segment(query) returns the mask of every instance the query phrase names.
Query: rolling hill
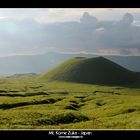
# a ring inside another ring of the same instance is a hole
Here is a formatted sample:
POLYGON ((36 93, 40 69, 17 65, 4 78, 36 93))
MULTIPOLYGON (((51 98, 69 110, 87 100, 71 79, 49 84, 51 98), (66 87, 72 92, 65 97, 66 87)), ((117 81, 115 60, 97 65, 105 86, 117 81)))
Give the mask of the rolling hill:
MULTIPOLYGON (((16 56, 0 57, 0 77, 10 76, 15 74, 34 73, 38 73, 45 72, 51 69, 56 65, 60 63, 61 63, 67 59, 73 58, 78 56, 79 57, 86 57, 90 58, 97 57, 97 55, 89 54, 72 54, 52 52, 46 52, 48 53, 37 55, 22 55, 16 56)), ((139 72, 140 72, 140 56, 102 56, 126 68, 132 71, 139 72)))
POLYGON ((136 81, 137 81, 138 77, 137 78, 137 73, 131 71, 126 69, 119 65, 103 57, 89 58, 79 57, 75 57, 75 58, 68 60, 51 70, 47 73, 40 75, 39 78, 48 80, 53 81, 51 80, 66 81, 72 82, 87 83, 95 84, 112 85, 120 85, 132 83, 136 81))

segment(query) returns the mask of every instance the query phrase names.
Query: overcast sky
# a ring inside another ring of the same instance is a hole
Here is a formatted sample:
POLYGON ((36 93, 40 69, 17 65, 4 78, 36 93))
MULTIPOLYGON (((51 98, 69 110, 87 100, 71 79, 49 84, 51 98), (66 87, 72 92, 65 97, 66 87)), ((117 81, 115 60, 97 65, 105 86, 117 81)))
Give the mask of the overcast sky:
POLYGON ((0 56, 21 55, 30 55, 41 54, 52 51, 54 52, 69 53, 90 53, 104 55, 129 55, 140 56, 140 8, 102 8, 76 8, 55 8, 35 8, 31 9, 27 8, 19 9, 21 8, 16 9, 12 8, 9 9, 5 8, 1 8, 0 11, 0 56))

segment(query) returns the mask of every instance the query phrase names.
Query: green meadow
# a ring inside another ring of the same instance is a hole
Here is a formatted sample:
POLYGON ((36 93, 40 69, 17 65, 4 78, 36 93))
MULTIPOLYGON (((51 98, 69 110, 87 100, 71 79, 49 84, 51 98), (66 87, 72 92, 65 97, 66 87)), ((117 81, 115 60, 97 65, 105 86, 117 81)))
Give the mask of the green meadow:
POLYGON ((51 82, 45 82, 41 80, 40 81, 34 76, 30 77, 6 78, 0 80, 0 129, 140 129, 140 89, 131 87, 132 88, 117 86, 101 86, 92 84, 88 84, 68 82, 53 81, 51 82))
POLYGON ((0 80, 0 129, 140 129, 140 86, 139 73, 135 73, 128 70, 116 64, 101 57, 102 58, 91 59, 77 58, 69 60, 58 66, 49 72, 37 75, 27 76, 21 76, 2 78, 0 80), (117 76, 113 75, 117 73, 117 76))

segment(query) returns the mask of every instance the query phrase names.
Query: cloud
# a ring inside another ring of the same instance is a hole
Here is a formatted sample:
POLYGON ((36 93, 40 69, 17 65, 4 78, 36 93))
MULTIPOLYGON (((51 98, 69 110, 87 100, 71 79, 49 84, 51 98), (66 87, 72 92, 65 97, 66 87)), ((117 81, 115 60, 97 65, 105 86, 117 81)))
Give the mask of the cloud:
POLYGON ((140 55, 139 51, 140 49, 140 39, 139 41, 140 33, 140 27, 134 24, 135 20, 135 16, 127 12, 125 11, 130 11, 134 14, 138 14, 140 11, 140 9, 123 9, 119 11, 118 9, 90 9, 84 8, 86 9, 22 9, 20 12, 20 9, 12 9, 8 11, 0 9, 0 17, 6 17, 0 20, 0 55, 13 54, 39 54, 44 53, 48 51, 67 52, 73 52, 87 53, 89 52, 107 55, 140 55), (113 13, 121 15, 121 18, 118 20, 99 20, 99 18, 102 14, 105 17, 113 14, 113 13), (124 15, 121 14, 126 12, 124 15))
POLYGON ((83 24, 96 24, 98 21, 96 17, 92 16, 87 12, 86 11, 80 19, 80 22, 83 24))
POLYGON ((130 13, 126 13, 120 21, 120 25, 121 24, 125 26, 130 26, 133 22, 134 18, 133 17, 130 13))
POLYGON ((39 22, 46 23, 51 22, 55 22, 74 21, 78 21, 83 14, 83 13, 88 12, 90 15, 95 16, 100 20, 120 20, 123 14, 128 13, 132 13, 134 17, 135 15, 136 20, 140 19, 140 15, 139 17, 140 12, 140 8, 1 8, 0 11, 0 17, 2 17, 13 20, 14 19, 18 20, 22 20, 27 18, 34 19, 39 22))
POLYGON ((132 15, 133 14, 128 13, 124 14, 122 18, 118 21, 110 22, 106 22, 97 20, 97 18, 92 16, 88 13, 84 13, 82 17, 81 18, 80 22, 66 22, 62 24, 60 24, 56 26, 51 26, 50 28, 54 29, 49 33, 55 38, 53 38, 54 42, 49 42, 53 44, 48 44, 50 45, 57 46, 61 46, 61 49, 68 50, 70 48, 74 50, 83 51, 83 50, 92 51, 107 55, 111 54, 116 55, 123 55, 123 53, 129 55, 139 55, 138 51, 135 50, 140 48, 140 42, 139 38, 140 34, 140 28, 134 25, 133 26, 134 19, 132 15))

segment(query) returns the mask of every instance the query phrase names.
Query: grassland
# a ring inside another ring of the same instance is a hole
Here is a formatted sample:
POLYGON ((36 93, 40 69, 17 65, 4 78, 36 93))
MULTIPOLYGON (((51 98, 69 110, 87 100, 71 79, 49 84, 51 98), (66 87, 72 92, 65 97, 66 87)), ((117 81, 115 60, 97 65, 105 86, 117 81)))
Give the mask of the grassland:
POLYGON ((140 129, 140 88, 115 86, 102 86, 91 84, 86 84, 70 82, 59 82, 61 81, 44 82, 43 80, 39 80, 34 76, 29 77, 7 78, 0 79, 0 129, 140 129))

